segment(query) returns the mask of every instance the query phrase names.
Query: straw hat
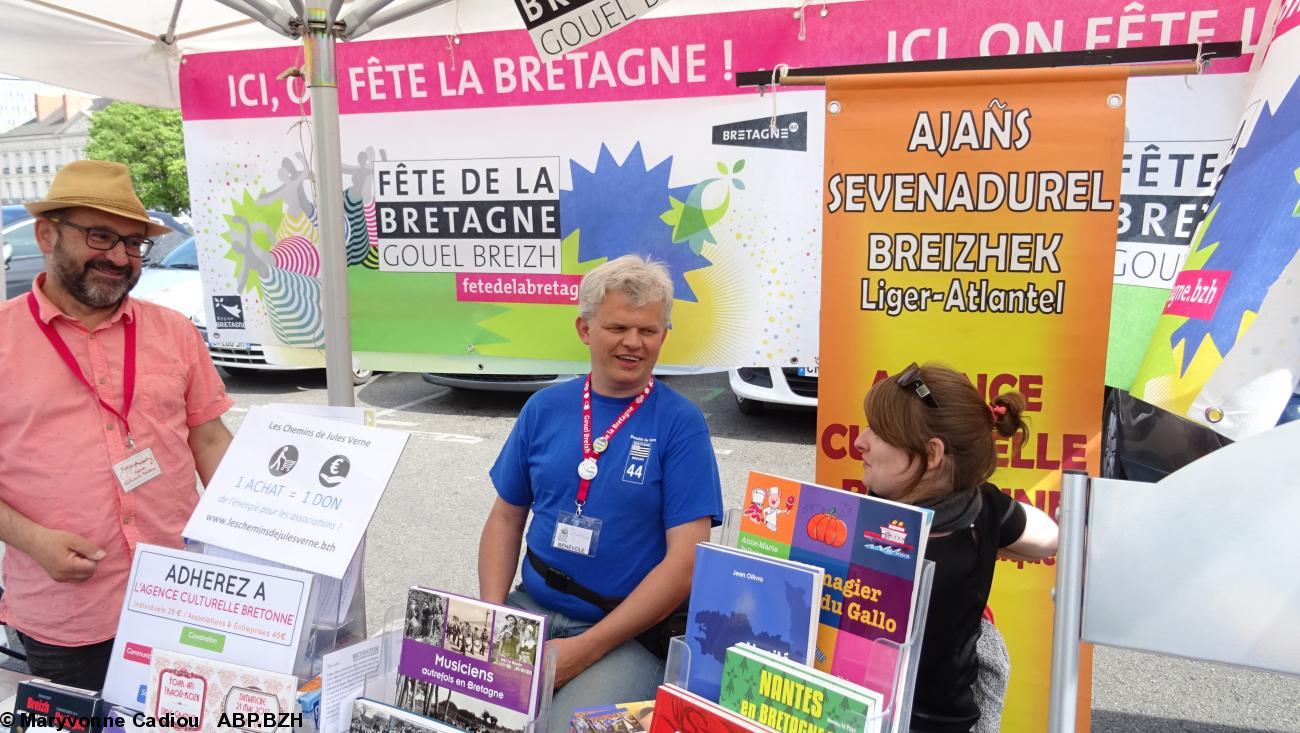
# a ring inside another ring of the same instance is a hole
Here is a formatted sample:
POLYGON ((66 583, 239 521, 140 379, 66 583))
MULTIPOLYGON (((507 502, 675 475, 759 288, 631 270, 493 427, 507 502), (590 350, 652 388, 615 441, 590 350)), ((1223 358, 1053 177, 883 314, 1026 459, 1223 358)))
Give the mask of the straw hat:
POLYGON ((146 235, 151 237, 169 233, 171 229, 151 219, 134 191, 128 167, 120 163, 90 160, 78 160, 63 166, 55 176, 45 200, 25 204, 25 208, 34 216, 50 211, 73 207, 88 207, 147 224, 146 235))

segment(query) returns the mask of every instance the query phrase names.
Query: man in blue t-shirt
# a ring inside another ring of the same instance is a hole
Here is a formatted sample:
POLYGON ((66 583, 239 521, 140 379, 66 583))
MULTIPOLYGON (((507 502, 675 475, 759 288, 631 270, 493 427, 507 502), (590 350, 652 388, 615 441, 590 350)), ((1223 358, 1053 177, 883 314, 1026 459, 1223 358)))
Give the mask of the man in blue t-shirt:
POLYGON ((551 617, 549 647, 557 652, 556 693, 548 729, 565 732, 573 708, 652 699, 663 675, 663 661, 635 639, 670 615, 689 595, 695 548, 721 520, 722 504, 718 471, 706 422, 697 406, 651 376, 667 332, 673 297, 672 281, 664 265, 630 255, 602 264, 584 277, 579 290, 578 334, 590 351, 591 375, 540 391, 526 403, 490 474, 498 495, 482 533, 479 550, 480 595, 485 601, 510 603, 551 617), (520 558, 521 541, 530 510, 522 588, 510 590, 520 558))

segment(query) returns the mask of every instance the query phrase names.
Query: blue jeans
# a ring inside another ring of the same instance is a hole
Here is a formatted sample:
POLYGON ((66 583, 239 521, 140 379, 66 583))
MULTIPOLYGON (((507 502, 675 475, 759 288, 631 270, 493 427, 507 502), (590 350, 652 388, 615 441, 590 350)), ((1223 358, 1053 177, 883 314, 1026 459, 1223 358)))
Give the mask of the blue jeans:
MULTIPOLYGON (((555 692, 550 711, 546 733, 567 733, 572 710, 586 707, 652 700, 664 678, 664 661, 653 655, 633 638, 623 643, 555 692)), ((506 602, 521 609, 548 616, 548 638, 565 638, 579 635, 593 626, 593 622, 577 620, 542 607, 519 586, 509 594, 506 602)))

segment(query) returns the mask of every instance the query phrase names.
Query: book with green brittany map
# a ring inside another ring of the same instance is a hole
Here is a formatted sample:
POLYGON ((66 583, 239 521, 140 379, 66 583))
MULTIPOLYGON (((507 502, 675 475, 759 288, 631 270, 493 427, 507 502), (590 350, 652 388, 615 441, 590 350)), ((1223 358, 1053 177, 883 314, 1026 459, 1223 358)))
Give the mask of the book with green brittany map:
POLYGON ((719 703, 724 707, 780 733, 877 733, 881 730, 882 698, 880 694, 747 644, 737 644, 727 650, 719 703))

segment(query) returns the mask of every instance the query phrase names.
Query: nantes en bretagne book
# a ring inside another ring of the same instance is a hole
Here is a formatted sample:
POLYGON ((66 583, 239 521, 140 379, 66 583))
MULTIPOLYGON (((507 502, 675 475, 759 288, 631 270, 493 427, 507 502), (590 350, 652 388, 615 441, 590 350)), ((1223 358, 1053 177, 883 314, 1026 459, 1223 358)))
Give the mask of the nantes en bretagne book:
POLYGON ((933 514, 930 510, 752 471, 745 492, 738 547, 758 553, 819 566, 825 570, 814 666, 835 676, 886 693, 895 682, 899 657, 898 648, 877 640, 903 644, 908 640, 925 549, 933 514))
POLYGON ((819 615, 817 608, 822 592, 822 568, 793 561, 768 557, 711 543, 697 545, 685 639, 690 655, 686 689, 713 701, 717 701, 727 649, 736 643, 747 642, 802 663, 811 663, 819 615))
POLYGON ((409 591, 395 697, 396 706, 462 729, 491 733, 522 733, 538 713, 546 626, 544 616, 441 591, 415 587, 409 591))
POLYGON ((809 666, 793 664, 784 658, 746 644, 739 644, 728 650, 720 700, 721 705, 780 733, 878 733, 881 728, 884 696, 809 666))

